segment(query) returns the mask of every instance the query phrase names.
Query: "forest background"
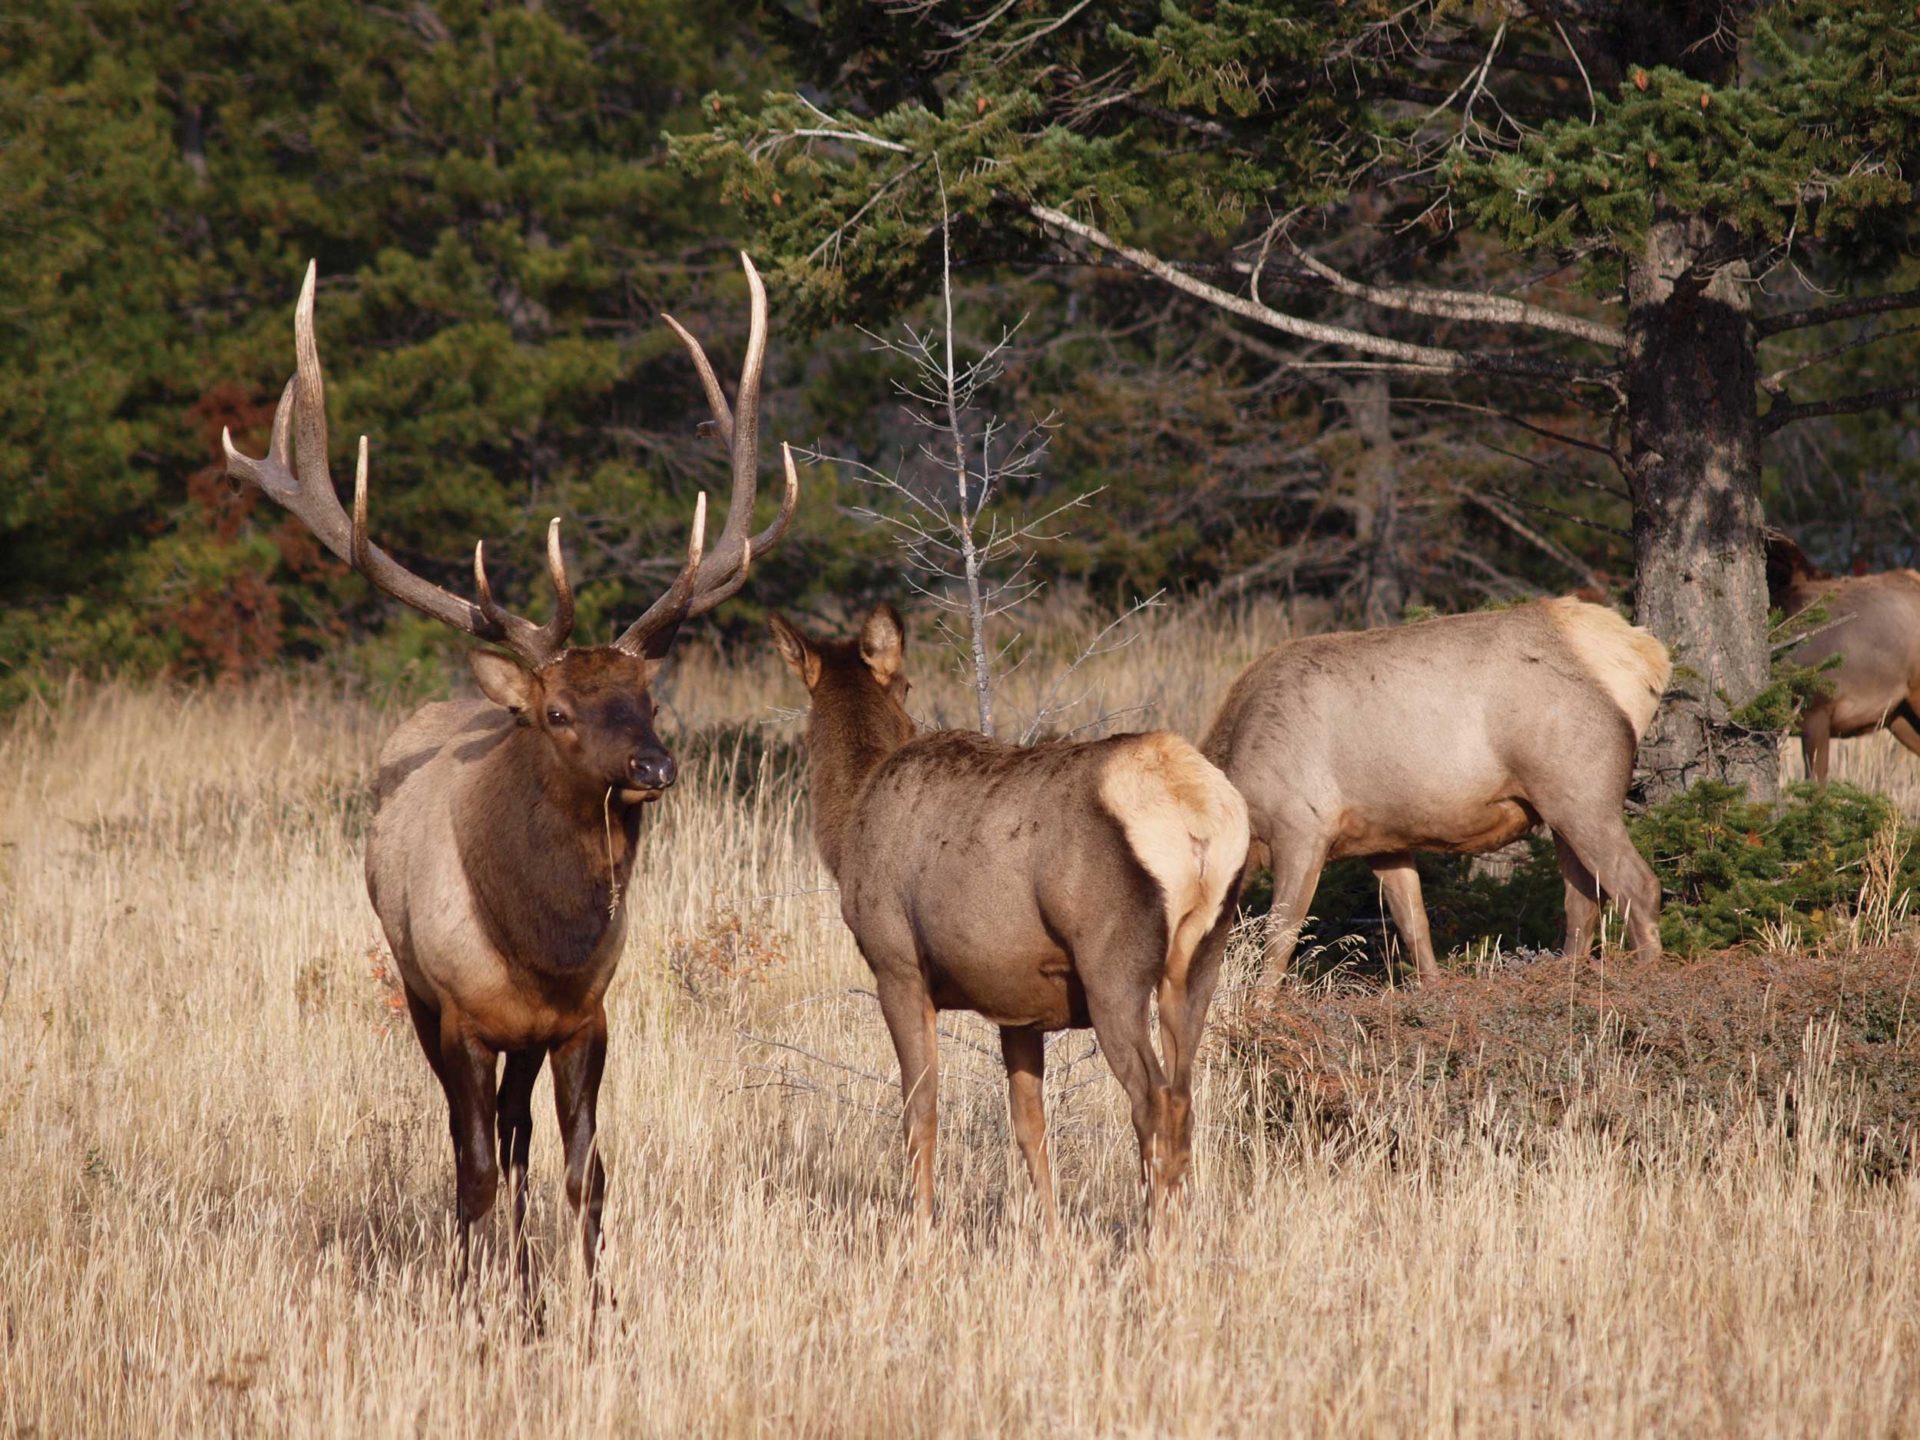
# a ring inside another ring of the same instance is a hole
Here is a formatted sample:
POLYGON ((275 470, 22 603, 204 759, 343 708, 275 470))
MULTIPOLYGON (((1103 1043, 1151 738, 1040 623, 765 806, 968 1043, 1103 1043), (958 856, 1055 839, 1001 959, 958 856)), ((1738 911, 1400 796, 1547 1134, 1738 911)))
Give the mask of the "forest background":
MULTIPOLYGON (((809 467, 799 524, 718 623, 737 637, 776 605, 817 617, 900 592, 899 558, 858 467, 915 476, 917 434, 894 392, 901 365, 867 334, 928 322, 928 177, 874 182, 858 129, 952 159, 958 329, 975 353, 1018 326, 990 405, 1018 426, 1047 421, 1044 461, 1009 479, 1007 504, 1029 515, 1098 492, 1045 531, 1038 571, 1114 613, 1155 590, 1215 600, 1272 591, 1311 609, 1310 624, 1373 624, 1587 586, 1632 604, 1635 514, 1620 465, 1619 416, 1571 387, 1523 387, 1508 375, 1317 362, 1347 351, 1279 345, 1273 332, 1087 246, 1060 246, 1003 204, 1007 174, 1032 193, 1077 185, 1084 212, 1206 282, 1244 291, 1252 249, 1294 315, 1397 334, 1369 289, 1435 275, 1451 290, 1530 296, 1603 320, 1621 277, 1598 253, 1637 222, 1613 215, 1604 236, 1531 233, 1471 188, 1586 116, 1593 134, 1658 132, 1649 105, 1708 116, 1714 96, 1786 75, 1816 105, 1869 94, 1880 109, 1839 126, 1871 161, 1861 176, 1755 176, 1774 203, 1750 281, 1769 313, 1882 297, 1836 324, 1782 333, 1755 379, 1774 407, 1867 393, 1878 405, 1766 430, 1759 477, 1766 516, 1839 571, 1912 564, 1920 540, 1912 393, 1920 345, 1897 311, 1920 301, 1902 159, 1920 110, 1915 14, 1905 6, 1663 6, 1701 36, 1642 34, 1625 5, 695 5, 684 3, 104 3, 13 7, 0 44, 0 705, 67 671, 230 678, 317 657, 381 684, 431 672, 454 639, 372 593, 280 511, 222 477, 221 427, 256 454, 291 362, 291 306, 305 260, 316 257, 338 476, 353 435, 371 436, 376 536, 414 569, 461 590, 472 540, 485 536, 497 587, 537 598, 541 527, 563 515, 587 638, 636 613, 670 576, 694 494, 723 474, 694 377, 660 315, 684 319, 728 373, 738 362, 746 310, 734 249, 747 246, 770 274, 773 324, 763 431, 851 462, 809 467), (1631 41, 1674 49, 1674 67, 1590 73, 1631 41), (1455 202, 1437 209, 1416 153, 1454 166, 1455 202), (1333 134, 1376 139, 1373 156, 1320 144, 1333 134), (1865 25, 1824 49, 1822 25, 1865 25)), ((1713 135, 1695 146, 1589 154, 1565 185, 1628 191, 1659 169, 1706 172, 1713 135)), ((1442 334, 1510 355, 1514 333, 1444 317, 1442 334)), ((1781 167, 1831 163, 1780 147, 1781 167)))

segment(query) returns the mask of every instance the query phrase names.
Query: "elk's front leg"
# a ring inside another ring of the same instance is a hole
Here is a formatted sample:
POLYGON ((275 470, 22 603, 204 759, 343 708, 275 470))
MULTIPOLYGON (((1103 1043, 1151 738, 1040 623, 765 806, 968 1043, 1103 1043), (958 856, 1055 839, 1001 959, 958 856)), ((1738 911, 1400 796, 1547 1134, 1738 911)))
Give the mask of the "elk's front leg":
POLYGON ((510 1225, 510 1247, 523 1288, 530 1284, 530 1267, 524 1239, 524 1223, 527 1206, 527 1179, 532 1128, 531 1094, 545 1056, 544 1048, 508 1052, 498 1094, 497 1111, 500 1165, 507 1175, 511 1194, 510 1225))
POLYGON ((494 1203, 499 1178, 495 1155, 495 1076, 497 1052, 469 1031, 458 1013, 449 1007, 441 1013, 440 1055, 449 1102, 456 1157, 462 1284, 470 1273, 472 1228, 486 1218, 494 1203))
POLYGON ((1439 970, 1423 900, 1419 875, 1411 852, 1399 852, 1369 857, 1368 862, 1386 895, 1394 921, 1403 941, 1412 952, 1418 977, 1423 981, 1438 978, 1439 970))
POLYGON ((1823 787, 1827 782, 1829 767, 1831 721, 1831 707, 1825 704, 1819 704, 1806 710, 1801 719, 1803 759, 1808 777, 1823 787))
POLYGON ((922 1226, 930 1226, 933 1218, 934 1166, 937 1136, 938 1070, 935 1008, 916 966, 905 974, 882 976, 876 970, 876 991, 895 1048, 900 1068, 904 1110, 903 1125, 917 1213, 922 1226))
POLYGON ((551 1051, 556 1110, 566 1154, 566 1186, 568 1201, 581 1225, 583 1251, 588 1275, 595 1273, 599 1251, 607 1173, 596 1146, 597 1100, 605 1066, 608 1028, 603 1007, 596 1007, 595 1013, 579 1031, 551 1051))
POLYGON ((1003 1056, 1008 1075, 1010 1112, 1013 1128, 1049 1232, 1057 1230, 1058 1220, 1046 1140, 1046 1127, 1043 1090, 1045 1062, 1044 1033, 1031 1027, 1001 1027, 1000 1034, 1003 1056))

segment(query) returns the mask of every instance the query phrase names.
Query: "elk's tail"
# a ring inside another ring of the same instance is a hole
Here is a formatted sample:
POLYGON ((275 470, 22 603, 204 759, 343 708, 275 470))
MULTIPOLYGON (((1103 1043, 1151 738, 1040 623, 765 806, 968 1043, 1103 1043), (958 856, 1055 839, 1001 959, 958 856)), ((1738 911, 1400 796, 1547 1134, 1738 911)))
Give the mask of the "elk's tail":
POLYGON ((1181 980, 1198 946, 1215 924, 1246 863, 1250 834, 1246 802, 1224 774, 1184 740, 1165 731, 1133 736, 1133 743, 1117 749, 1101 779, 1101 800, 1121 825, 1136 859, 1160 885, 1167 909, 1169 976, 1181 980))
POLYGON ((1647 630, 1635 626, 1610 608, 1567 597, 1545 601, 1549 616, 1583 668, 1598 682, 1628 719, 1637 742, 1645 734, 1670 679, 1673 663, 1665 645, 1647 630))

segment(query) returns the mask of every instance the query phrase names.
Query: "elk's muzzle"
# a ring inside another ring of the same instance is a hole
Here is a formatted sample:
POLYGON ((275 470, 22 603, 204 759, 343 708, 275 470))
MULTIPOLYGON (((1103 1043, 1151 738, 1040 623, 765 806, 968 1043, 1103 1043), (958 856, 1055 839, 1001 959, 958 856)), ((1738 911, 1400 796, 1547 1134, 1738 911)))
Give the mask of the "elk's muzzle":
POLYGON ((630 787, 634 790, 656 794, 673 785, 678 771, 671 755, 655 752, 650 754, 634 754, 628 758, 627 771, 630 787))

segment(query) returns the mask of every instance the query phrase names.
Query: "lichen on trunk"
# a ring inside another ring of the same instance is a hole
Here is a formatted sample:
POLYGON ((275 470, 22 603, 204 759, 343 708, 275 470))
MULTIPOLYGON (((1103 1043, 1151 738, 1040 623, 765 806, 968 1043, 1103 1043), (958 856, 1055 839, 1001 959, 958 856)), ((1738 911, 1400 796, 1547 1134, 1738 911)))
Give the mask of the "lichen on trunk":
POLYGON ((1651 799, 1675 794, 1705 777, 1741 786, 1758 799, 1777 791, 1777 736, 1746 730, 1733 717, 1768 684, 1767 606, 1760 498, 1755 352, 1748 305, 1749 269, 1733 248, 1716 255, 1720 235, 1696 217, 1659 217, 1627 269, 1627 342, 1623 356, 1629 425, 1628 479, 1633 499, 1637 619, 1669 645, 1677 668, 1664 706, 1640 749, 1641 786, 1651 799))

